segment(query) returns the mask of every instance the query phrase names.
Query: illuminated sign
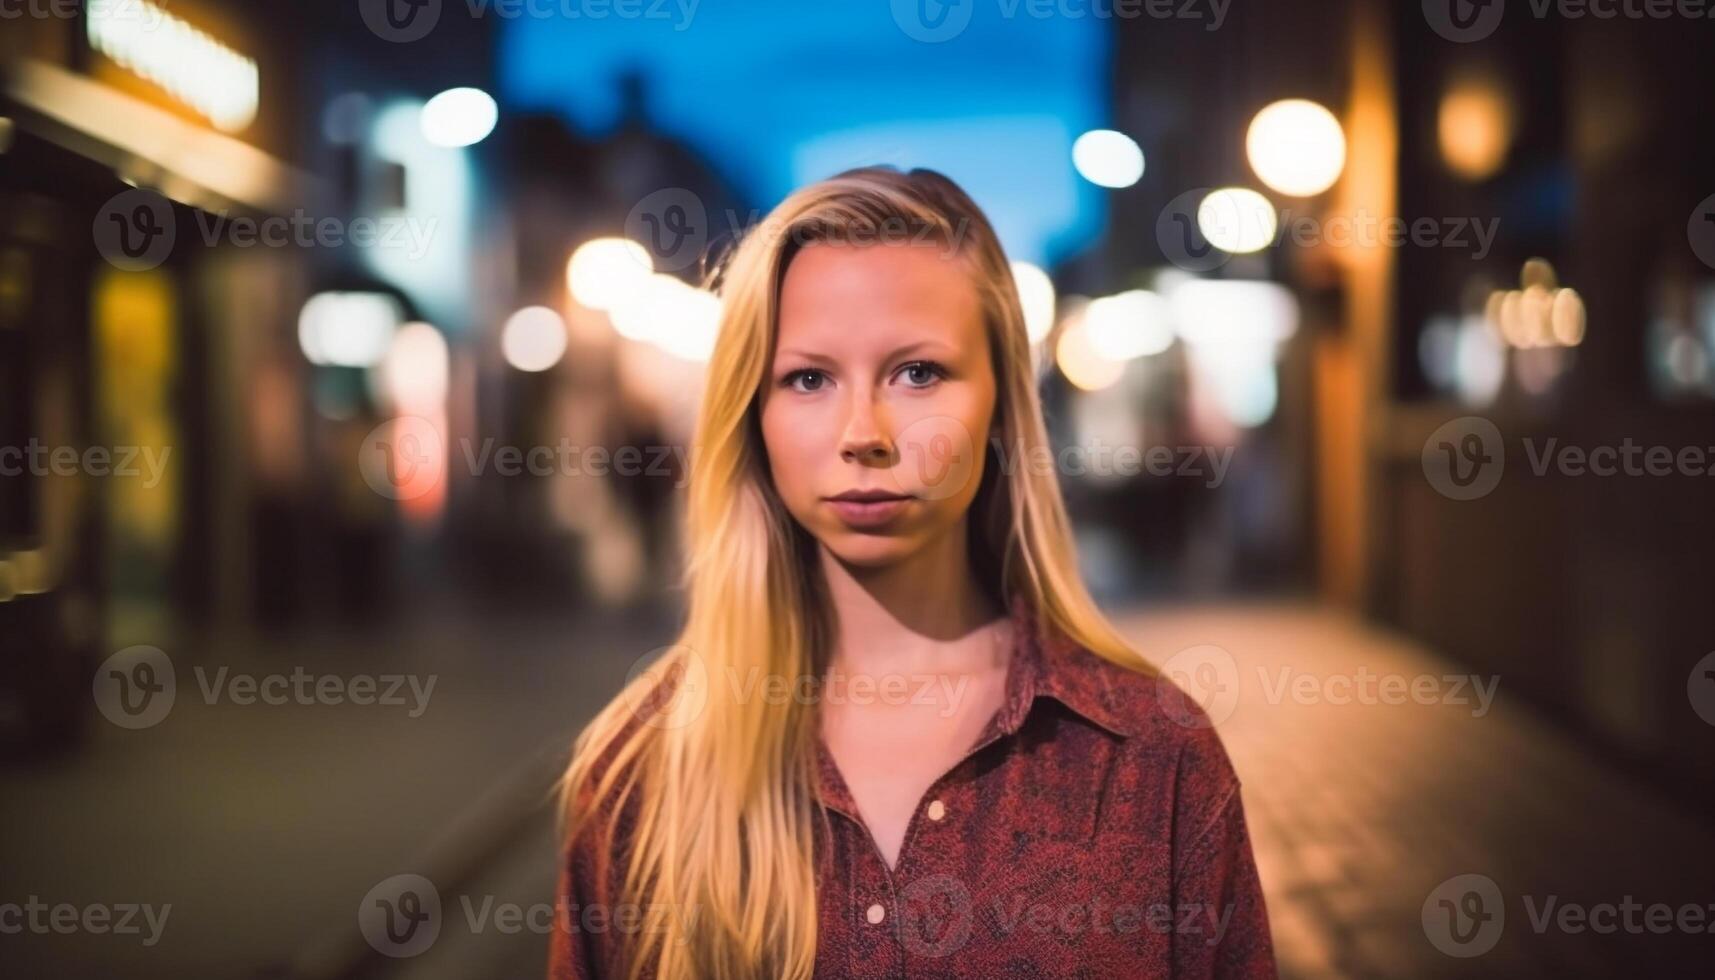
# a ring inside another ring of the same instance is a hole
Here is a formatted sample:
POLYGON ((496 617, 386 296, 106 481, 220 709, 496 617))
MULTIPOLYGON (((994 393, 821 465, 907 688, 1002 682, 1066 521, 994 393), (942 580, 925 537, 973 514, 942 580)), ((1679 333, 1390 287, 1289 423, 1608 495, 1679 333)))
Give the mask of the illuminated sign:
POLYGON ((87 33, 90 46, 131 72, 159 86, 210 120, 215 127, 230 132, 244 129, 256 116, 259 103, 259 75, 256 63, 146 0, 127 0, 123 2, 95 2, 89 7, 87 33))

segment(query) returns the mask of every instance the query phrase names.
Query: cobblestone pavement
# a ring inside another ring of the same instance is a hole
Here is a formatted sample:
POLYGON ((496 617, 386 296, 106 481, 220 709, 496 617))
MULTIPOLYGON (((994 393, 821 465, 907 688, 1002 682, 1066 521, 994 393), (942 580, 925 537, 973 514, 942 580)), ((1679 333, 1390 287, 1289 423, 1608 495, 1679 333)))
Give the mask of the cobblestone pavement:
POLYGON ((1601 763, 1509 693, 1505 677, 1474 676, 1416 645, 1334 613, 1305 606, 1217 606, 1132 612, 1121 623, 1134 642, 1210 706, 1241 779, 1283 977, 1546 976, 1715 976, 1715 881, 1715 820, 1682 811, 1649 788, 1601 763))

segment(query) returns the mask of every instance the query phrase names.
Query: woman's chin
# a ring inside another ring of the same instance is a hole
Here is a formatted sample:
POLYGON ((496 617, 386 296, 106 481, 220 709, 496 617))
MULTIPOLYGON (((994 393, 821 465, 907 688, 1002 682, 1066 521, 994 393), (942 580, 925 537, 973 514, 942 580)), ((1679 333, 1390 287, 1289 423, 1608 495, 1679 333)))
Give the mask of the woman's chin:
POLYGON ((883 568, 903 561, 919 549, 920 543, 914 535, 889 534, 843 530, 823 539, 823 544, 832 555, 847 565, 866 568, 883 568))

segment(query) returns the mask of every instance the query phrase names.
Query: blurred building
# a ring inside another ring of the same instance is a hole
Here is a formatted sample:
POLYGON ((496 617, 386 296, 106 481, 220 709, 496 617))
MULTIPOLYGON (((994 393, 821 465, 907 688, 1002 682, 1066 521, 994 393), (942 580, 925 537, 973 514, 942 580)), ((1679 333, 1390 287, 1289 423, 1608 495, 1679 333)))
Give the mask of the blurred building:
POLYGON ((225 219, 283 215, 318 198, 320 184, 290 160, 297 114, 293 34, 263 11, 202 2, 51 6, 51 16, 10 17, 0 43, 0 253, 7 445, 44 451, 22 474, 0 481, 5 522, 0 531, 0 615, 16 688, 37 732, 66 735, 87 697, 91 657, 115 643, 165 642, 181 629, 241 615, 245 556, 236 548, 247 520, 243 469, 223 464, 246 456, 240 366, 259 337, 294 317, 301 270, 288 251, 200 246, 225 219))
MULTIPOLYGON (((1700 547, 1713 531, 1706 474, 1601 475, 1542 461, 1555 448, 1706 452, 1715 428, 1712 259, 1697 253, 1715 139, 1692 119, 1684 94, 1707 90, 1711 69, 1699 53, 1703 32, 1672 19, 1508 15, 1475 43, 1463 43, 1417 8, 1358 3, 1234 7, 1218 33, 1195 21, 1118 20, 1115 124, 1150 149, 1150 179, 1112 193, 1115 233, 1076 273, 1109 289, 1152 285, 1156 268, 1218 282, 1281 282, 1297 299, 1302 326, 1281 351, 1278 414, 1244 436, 1238 456, 1275 453, 1284 461, 1267 482, 1294 530, 1287 549, 1318 593, 1424 638, 1584 733, 1590 746, 1656 773, 1668 788, 1706 801, 1715 790, 1707 728, 1687 706, 1688 671, 1711 644, 1700 547), (1211 187, 1259 187, 1246 127, 1261 108, 1281 99, 1307 99, 1333 109, 1346 138, 1339 182, 1307 196, 1265 187, 1271 214, 1269 247, 1206 261, 1195 208, 1211 187), (1495 426, 1506 476, 1480 495, 1451 495, 1425 476, 1443 426, 1473 416, 1495 426), (1388 217, 1404 221, 1404 239, 1388 243, 1380 230, 1388 217)), ((1222 537, 1245 561, 1246 534, 1222 537)))
POLYGON ((509 197, 498 252, 509 257, 497 295, 516 297, 515 308, 494 317, 480 363, 478 428, 494 446, 551 449, 552 460, 544 471, 507 474, 492 466, 471 475, 471 507, 459 532, 467 537, 471 585, 492 594, 564 603, 582 598, 611 602, 660 597, 677 586, 678 511, 704 354, 657 342, 691 324, 663 321, 671 305, 649 300, 654 293, 701 297, 714 261, 755 218, 754 209, 712 163, 654 120, 644 77, 628 71, 613 78, 621 108, 616 126, 602 134, 583 134, 561 115, 524 114, 511 119, 497 135, 509 197), (538 321, 557 324, 566 344, 537 363, 508 349, 504 334, 538 321), (588 259, 596 272, 583 278, 598 284, 637 280, 637 311, 614 309, 581 291, 574 263, 588 259), (601 268, 602 248, 631 241, 617 268, 601 268), (649 236, 648 220, 687 221, 666 238, 649 236))

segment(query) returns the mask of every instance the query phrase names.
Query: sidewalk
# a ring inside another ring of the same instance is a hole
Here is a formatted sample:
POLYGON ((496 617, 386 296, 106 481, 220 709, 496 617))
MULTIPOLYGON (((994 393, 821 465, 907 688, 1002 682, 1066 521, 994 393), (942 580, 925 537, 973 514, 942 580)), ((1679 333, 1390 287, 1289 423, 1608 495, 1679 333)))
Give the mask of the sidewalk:
POLYGON ((636 657, 670 639, 667 616, 658 625, 571 618, 520 623, 517 617, 494 617, 505 626, 453 614, 409 622, 385 636, 328 636, 204 654, 201 673, 188 655, 174 657, 176 697, 168 717, 152 727, 126 731, 96 715, 94 737, 79 755, 50 764, 0 769, 0 838, 6 870, 0 902, 172 906, 155 944, 144 947, 142 935, 36 932, 0 936, 7 975, 148 978, 254 977, 336 966, 357 935, 358 904, 375 883, 401 872, 435 874, 515 836, 528 809, 516 801, 521 778, 540 788, 558 771, 575 730, 617 688, 636 657), (402 704, 242 703, 230 684, 238 675, 290 675, 298 669, 312 677, 408 674, 419 688, 401 687, 402 704), (204 692, 219 683, 214 704, 204 692))
MULTIPOLYGON (((1593 761, 1577 744, 1537 719, 1499 679, 1487 712, 1465 671, 1413 644, 1332 613, 1294 606, 1214 607, 1133 613, 1121 620, 1127 634, 1157 662, 1208 643, 1231 653, 1237 696, 1219 729, 1239 774, 1284 977, 1583 976, 1715 976, 1715 933, 1650 932, 1642 910, 1633 915, 1638 931, 1595 932, 1624 902, 1704 910, 1701 929, 1715 924, 1715 822, 1682 812, 1647 788, 1593 761), (1465 945, 1449 934, 1445 917, 1425 925, 1424 906, 1432 894, 1491 917, 1498 936, 1486 953, 1487 932, 1465 945), (1430 703, 1385 704, 1380 677, 1419 682, 1430 703), (1442 884, 1467 873, 1491 878, 1497 891, 1470 905, 1473 879, 1442 884), (1465 956, 1442 952, 1431 937, 1465 956)), ((1199 654, 1182 657, 1193 692, 1199 654)))

